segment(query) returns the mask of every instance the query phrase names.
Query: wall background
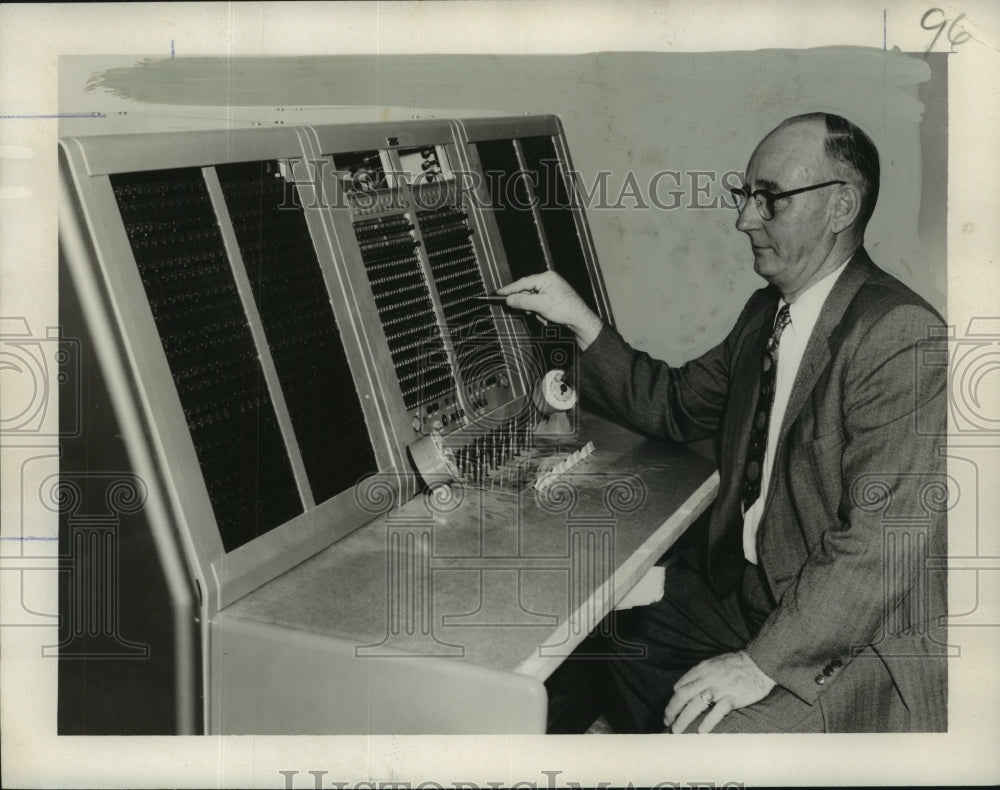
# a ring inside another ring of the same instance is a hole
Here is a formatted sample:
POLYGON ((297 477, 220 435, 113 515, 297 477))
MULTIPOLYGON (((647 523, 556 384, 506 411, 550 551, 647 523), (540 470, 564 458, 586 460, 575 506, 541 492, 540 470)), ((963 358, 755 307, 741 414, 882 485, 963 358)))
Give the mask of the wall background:
POLYGON ((551 113, 561 116, 582 186, 591 192, 607 170, 605 199, 598 191, 589 202, 588 215, 617 324, 632 343, 675 364, 711 347, 725 335, 750 292, 764 283, 754 273, 747 239, 734 228, 736 213, 725 205, 732 171, 742 171, 756 143, 784 117, 816 110, 836 112, 859 124, 873 139, 882 156, 882 191, 866 240, 873 258, 944 312, 946 289, 944 237, 947 173, 947 88, 945 55, 918 56, 858 46, 813 49, 693 53, 609 52, 575 55, 395 55, 150 58, 63 56, 59 65, 60 135, 204 128, 233 128, 280 123, 392 121, 421 117, 551 113))

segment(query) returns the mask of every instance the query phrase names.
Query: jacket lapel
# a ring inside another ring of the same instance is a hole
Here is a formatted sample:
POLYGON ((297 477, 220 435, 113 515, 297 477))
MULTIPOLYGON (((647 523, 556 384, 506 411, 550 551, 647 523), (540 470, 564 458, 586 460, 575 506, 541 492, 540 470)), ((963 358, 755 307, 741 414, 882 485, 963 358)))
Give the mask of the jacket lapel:
POLYGON ((865 250, 860 248, 840 276, 825 302, 810 337, 794 382, 778 438, 777 447, 782 445, 790 427, 798 416, 812 391, 818 378, 831 359, 832 352, 830 343, 833 333, 839 325, 847 308, 862 285, 876 269, 865 250))
MULTIPOLYGON (((731 589, 740 574, 732 570, 728 579, 726 569, 715 560, 734 553, 742 557, 742 520, 739 503, 751 425, 758 395, 761 355, 772 328, 779 296, 775 290, 772 300, 748 322, 744 332, 745 343, 739 352, 730 378, 731 386, 747 386, 744 392, 730 392, 730 398, 734 403, 724 435, 722 455, 731 465, 725 472, 710 526, 708 568, 711 581, 720 590, 731 589)), ((863 248, 858 249, 827 298, 808 342, 793 387, 778 438, 779 447, 804 406, 818 379, 832 357, 831 342, 847 308, 863 283, 878 271, 863 248)), ((767 505, 758 532, 758 543, 764 534, 767 521, 767 505)), ((774 495, 774 467, 768 498, 774 495)))

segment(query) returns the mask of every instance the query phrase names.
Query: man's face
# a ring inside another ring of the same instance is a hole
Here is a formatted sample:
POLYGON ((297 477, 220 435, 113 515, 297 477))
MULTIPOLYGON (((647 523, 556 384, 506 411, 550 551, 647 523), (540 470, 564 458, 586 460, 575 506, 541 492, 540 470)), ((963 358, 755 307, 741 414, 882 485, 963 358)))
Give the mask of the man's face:
MULTIPOLYGON (((830 227, 833 205, 837 198, 836 188, 822 188, 775 201, 773 219, 762 220, 753 200, 747 202, 736 224, 737 229, 747 234, 753 250, 755 271, 787 295, 795 295, 811 283, 831 252, 836 238, 830 227)), ((752 156, 747 168, 746 185, 749 192, 762 188, 776 194, 838 178, 823 151, 824 127, 818 122, 803 122, 776 130, 763 140, 752 156)))

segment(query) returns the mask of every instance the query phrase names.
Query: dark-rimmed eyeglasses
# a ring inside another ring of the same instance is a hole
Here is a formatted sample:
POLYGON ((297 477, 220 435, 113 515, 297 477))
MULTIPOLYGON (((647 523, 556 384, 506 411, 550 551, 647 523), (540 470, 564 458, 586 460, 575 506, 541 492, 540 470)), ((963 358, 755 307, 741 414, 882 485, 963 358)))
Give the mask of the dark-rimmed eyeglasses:
POLYGON ((790 197, 799 194, 833 185, 842 185, 848 183, 842 180, 834 180, 778 193, 774 193, 767 190, 759 189, 749 193, 746 186, 730 190, 736 203, 735 208, 742 212, 748 200, 753 197, 758 212, 761 218, 766 221, 770 220, 774 217, 775 204, 777 200, 790 197))

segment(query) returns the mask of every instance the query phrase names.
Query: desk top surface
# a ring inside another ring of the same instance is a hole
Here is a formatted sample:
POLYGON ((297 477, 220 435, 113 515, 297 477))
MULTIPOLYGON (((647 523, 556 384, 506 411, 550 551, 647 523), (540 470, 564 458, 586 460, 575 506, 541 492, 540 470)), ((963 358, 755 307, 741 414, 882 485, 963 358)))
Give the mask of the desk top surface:
POLYGON ((685 447, 648 440, 594 415, 582 414, 579 440, 595 442, 595 452, 542 493, 530 488, 497 491, 453 485, 449 497, 419 497, 361 528, 221 611, 219 617, 234 617, 355 642, 358 656, 401 655, 463 659, 481 667, 531 675, 543 681, 715 497, 718 478, 712 463, 685 447))

